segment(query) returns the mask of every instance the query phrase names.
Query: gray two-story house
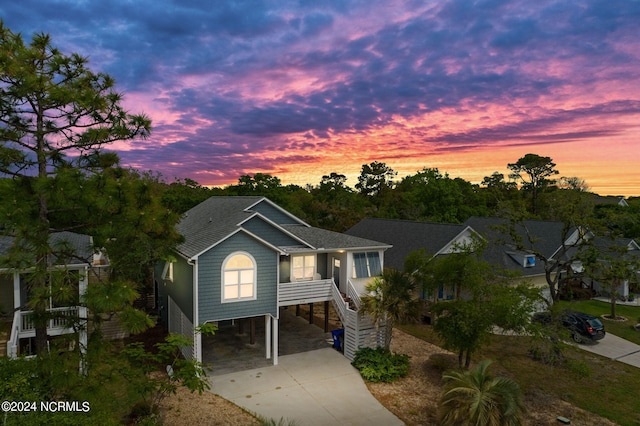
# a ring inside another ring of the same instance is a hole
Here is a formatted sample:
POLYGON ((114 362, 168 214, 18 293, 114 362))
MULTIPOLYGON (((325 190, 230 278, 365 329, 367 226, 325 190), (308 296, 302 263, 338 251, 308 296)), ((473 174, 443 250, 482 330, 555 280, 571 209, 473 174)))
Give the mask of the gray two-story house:
POLYGON ((177 226, 185 241, 177 247, 175 258, 159 265, 156 270, 161 321, 168 325, 169 332, 179 333, 193 339, 193 346, 183 349, 184 356, 202 361, 202 337, 193 329, 200 324, 252 318, 265 318, 265 357, 278 364, 279 309, 286 306, 331 301, 344 327, 344 355, 351 359, 358 347, 383 345, 385 328, 373 324, 370 318, 358 312, 360 297, 367 282, 381 273, 384 263, 384 251, 391 247, 387 244, 312 227, 266 198, 257 196, 213 196, 185 213, 177 226))

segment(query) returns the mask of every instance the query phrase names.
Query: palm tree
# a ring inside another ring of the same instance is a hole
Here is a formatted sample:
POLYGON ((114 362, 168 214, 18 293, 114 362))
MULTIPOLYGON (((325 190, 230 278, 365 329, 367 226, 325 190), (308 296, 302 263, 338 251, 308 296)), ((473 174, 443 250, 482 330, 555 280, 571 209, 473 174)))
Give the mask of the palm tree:
POLYGON ((487 371, 491 361, 486 359, 473 370, 465 371, 451 371, 444 374, 443 379, 445 386, 440 403, 440 425, 507 426, 522 425, 522 415, 525 410, 519 385, 511 379, 504 377, 492 377, 487 371))
POLYGON ((382 275, 377 277, 366 286, 367 295, 361 298, 361 311, 371 316, 379 324, 385 321, 387 329, 385 341, 385 349, 389 350, 391 341, 393 327, 395 322, 402 322, 416 319, 418 315, 420 304, 417 294, 418 283, 408 274, 394 269, 385 269, 382 275))

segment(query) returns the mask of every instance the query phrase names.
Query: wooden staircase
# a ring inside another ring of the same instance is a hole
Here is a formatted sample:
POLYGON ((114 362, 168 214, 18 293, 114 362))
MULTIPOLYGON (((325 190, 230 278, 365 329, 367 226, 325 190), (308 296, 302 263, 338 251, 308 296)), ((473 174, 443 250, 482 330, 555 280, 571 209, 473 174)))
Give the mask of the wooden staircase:
POLYGON ((333 304, 343 325, 344 329, 343 354, 349 359, 353 360, 358 349, 365 347, 375 348, 384 345, 386 333, 386 329, 385 325, 374 322, 370 316, 359 311, 359 297, 351 284, 349 284, 347 294, 340 292, 336 289, 333 292, 333 304))

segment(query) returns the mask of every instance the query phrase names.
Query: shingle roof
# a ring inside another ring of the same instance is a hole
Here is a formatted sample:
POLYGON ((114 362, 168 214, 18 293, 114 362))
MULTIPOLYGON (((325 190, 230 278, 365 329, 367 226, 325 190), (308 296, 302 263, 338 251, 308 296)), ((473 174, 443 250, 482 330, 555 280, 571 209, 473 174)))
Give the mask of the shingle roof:
POLYGON ((308 227, 300 225, 283 225, 282 228, 308 243, 317 249, 323 248, 329 250, 349 249, 360 248, 386 248, 390 247, 389 245, 378 241, 331 231, 313 227, 308 227))
POLYGON ((466 221, 465 225, 471 226, 489 242, 483 254, 483 258, 490 263, 511 270, 519 270, 528 276, 544 274, 544 264, 538 260, 535 266, 524 268, 521 263, 528 250, 533 248, 549 259, 562 245, 562 238, 564 225, 562 222, 529 220, 524 222, 524 226, 516 224, 514 230, 521 240, 524 251, 517 250, 515 244, 507 233, 501 228, 509 224, 508 220, 492 217, 472 217, 466 221), (527 236, 527 230, 533 241, 533 246, 527 236))
MULTIPOLYGON (((186 212, 177 227, 178 231, 184 236, 185 242, 178 246, 178 251, 189 258, 196 256, 241 229, 241 224, 247 219, 256 213, 249 208, 262 201, 275 205, 264 197, 255 196, 213 196, 186 212)), ((350 236, 304 225, 301 220, 299 225, 280 225, 281 228, 306 242, 315 248, 336 249, 347 249, 361 247, 385 247, 382 243, 357 238, 350 236)))
MULTIPOLYGON (((87 235, 65 231, 50 234, 49 239, 49 244, 53 247, 63 244, 68 244, 73 250, 73 259, 68 261, 68 262, 76 264, 85 263, 91 263, 93 254, 92 240, 91 236, 87 235)), ((0 257, 6 256, 14 242, 14 238, 10 236, 0 236, 0 257)), ((52 263, 57 263, 57 259, 52 259, 52 263)))
POLYGON ((394 246, 385 252, 385 265, 400 270, 404 269, 404 263, 407 256, 410 252, 420 249, 425 249, 427 253, 433 255, 443 248, 464 230, 468 226, 457 224, 452 224, 373 218, 366 218, 348 230, 347 234, 364 238, 373 238, 394 246))
POLYGON ((238 224, 256 213, 245 210, 249 207, 263 199, 263 197, 255 196, 239 196, 235 197, 223 196, 213 196, 194 207, 186 212, 177 226, 177 230, 184 236, 185 241, 176 248, 181 253, 190 258, 200 253, 238 230, 238 224))

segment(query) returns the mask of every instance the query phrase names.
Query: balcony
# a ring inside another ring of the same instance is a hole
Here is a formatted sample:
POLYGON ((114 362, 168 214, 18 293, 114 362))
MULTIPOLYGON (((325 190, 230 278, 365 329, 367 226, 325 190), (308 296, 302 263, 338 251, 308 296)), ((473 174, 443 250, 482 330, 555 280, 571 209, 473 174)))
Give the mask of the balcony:
POLYGON ((278 286, 278 306, 286 306, 329 301, 333 299, 332 289, 335 285, 333 279, 323 279, 319 280, 303 281, 296 282, 280 283, 278 286))
MULTIPOLYGON (((73 325, 78 322, 79 314, 79 307, 69 307, 51 308, 48 311, 52 317, 47 322, 47 335, 51 336, 72 333, 74 330, 73 325)), ((20 311, 18 328, 19 338, 35 337, 35 324, 33 320, 33 311, 20 311)))

